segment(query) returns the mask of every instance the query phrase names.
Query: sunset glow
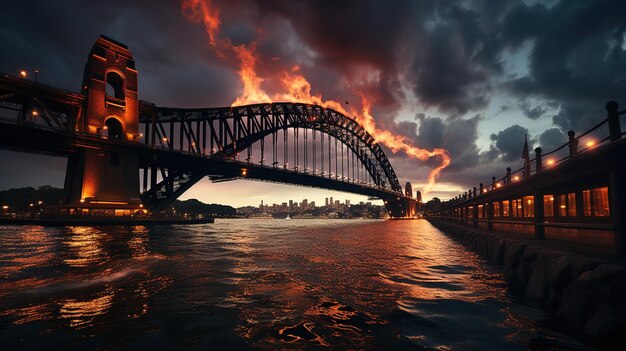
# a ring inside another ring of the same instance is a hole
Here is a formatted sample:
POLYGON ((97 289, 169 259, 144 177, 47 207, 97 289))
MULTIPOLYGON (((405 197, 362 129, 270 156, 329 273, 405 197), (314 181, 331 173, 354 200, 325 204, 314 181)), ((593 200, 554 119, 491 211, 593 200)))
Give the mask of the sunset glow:
POLYGON ((351 88, 353 92, 360 96, 360 109, 354 105, 344 107, 340 102, 332 100, 325 100, 320 93, 312 93, 312 87, 309 81, 303 74, 298 65, 282 69, 277 76, 280 87, 279 91, 269 92, 261 85, 265 81, 273 78, 264 78, 259 75, 258 70, 259 61, 256 52, 256 43, 234 45, 229 38, 223 38, 219 37, 220 26, 219 9, 214 6, 210 0, 183 0, 182 9, 186 17, 195 22, 200 22, 204 24, 210 43, 215 49, 218 56, 224 59, 235 59, 238 63, 237 74, 242 85, 242 92, 230 106, 236 106, 259 103, 284 102, 298 102, 316 105, 332 109, 354 119, 374 138, 375 142, 385 144, 393 153, 402 152, 414 159, 425 161, 433 157, 439 158, 441 163, 430 172, 428 178, 428 185, 423 189, 423 193, 428 193, 435 185, 437 177, 451 162, 450 154, 445 149, 437 148, 431 150, 418 147, 405 137, 378 125, 371 112, 374 101, 366 92, 351 88))

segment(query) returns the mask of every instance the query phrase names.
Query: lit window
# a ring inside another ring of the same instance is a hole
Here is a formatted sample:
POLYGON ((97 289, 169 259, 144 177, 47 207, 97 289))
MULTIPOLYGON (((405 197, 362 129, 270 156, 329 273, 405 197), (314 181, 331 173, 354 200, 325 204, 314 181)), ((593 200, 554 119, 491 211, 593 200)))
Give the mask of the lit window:
POLYGON ((543 199, 544 203, 544 217, 553 217, 554 215, 554 196, 552 195, 544 195, 543 199))
POLYGON ((566 196, 567 195, 559 195, 558 199, 559 211, 559 216, 563 217, 567 216, 567 208, 566 203, 567 205, 566 196))
POLYGON ((498 202, 494 202, 492 203, 493 209, 493 216, 496 217, 500 217, 500 203, 498 202))
POLYGON ((576 198, 575 193, 570 193, 568 194, 567 195, 567 212, 568 216, 573 217, 577 216, 576 209, 576 198))
POLYGON ((467 209, 467 215, 468 213, 467 217, 469 218, 473 218, 473 206, 469 206, 467 209))
POLYGON ((608 194, 608 187, 601 187, 597 188, 583 191, 583 200, 584 216, 609 216, 610 212, 608 194))
POLYGON ((592 206, 591 199, 591 191, 589 190, 583 190, 582 195, 583 193, 583 215, 586 216, 592 216, 592 212, 591 210, 592 206))
POLYGON ((509 209, 509 204, 510 204, 508 200, 504 200, 503 202, 502 200, 502 213, 504 217, 506 217, 510 216, 509 209))
POLYGON ((532 196, 524 196, 522 200, 523 212, 523 216, 526 217, 534 217, 534 197, 532 196))
POLYGON ((522 213, 523 208, 522 203, 522 199, 515 199, 510 201, 512 201, 512 217, 522 217, 522 213))
POLYGON ((482 205, 478 205, 478 217, 476 218, 484 218, 484 216, 483 205, 481 204, 482 205))

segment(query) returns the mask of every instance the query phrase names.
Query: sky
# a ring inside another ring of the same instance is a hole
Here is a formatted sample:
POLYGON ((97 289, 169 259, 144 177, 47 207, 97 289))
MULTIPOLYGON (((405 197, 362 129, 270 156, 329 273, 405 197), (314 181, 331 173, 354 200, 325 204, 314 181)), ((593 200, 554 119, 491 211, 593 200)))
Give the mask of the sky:
MULTIPOLYGON (((351 102, 343 106, 379 140, 402 185, 409 180, 415 189, 429 192, 423 198, 450 198, 482 182, 504 175, 506 167, 520 168, 524 135, 528 135, 530 147, 551 150, 567 140, 567 131, 583 132, 605 117, 604 104, 610 100, 620 101, 626 90, 626 1, 453 0, 447 1, 380 0, 374 1, 235 0, 111 1, 15 1, 4 4, 0 17, 0 71, 15 74, 24 69, 30 72, 39 67, 39 81, 78 92, 87 55, 100 33, 127 44, 134 55, 139 73, 139 97, 158 105, 172 107, 220 107, 240 103, 301 97, 284 85, 286 77, 302 79, 306 83, 298 92, 322 101, 351 102), (445 150, 451 161, 436 176, 436 183, 429 188, 428 179, 438 167, 443 167, 443 155, 433 150, 445 150), (423 150, 432 156, 417 158, 406 150, 423 150), (407 148, 397 148, 383 136, 402 141, 407 148), (244 68, 252 68, 252 81, 244 79, 244 68)), ((214 184, 204 179, 181 197, 239 206, 307 199, 323 204, 325 196, 355 202, 367 200, 363 196, 261 182, 237 181, 214 184)), ((65 159, 0 151, 0 189, 45 185, 62 186, 65 172, 65 159)))

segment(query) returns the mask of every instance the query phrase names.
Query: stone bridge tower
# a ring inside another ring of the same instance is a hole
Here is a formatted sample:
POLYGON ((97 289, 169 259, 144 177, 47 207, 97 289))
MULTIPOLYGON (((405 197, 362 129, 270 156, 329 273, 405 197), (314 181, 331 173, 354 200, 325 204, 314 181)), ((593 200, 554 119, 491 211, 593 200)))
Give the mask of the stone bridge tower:
POLYGON ((92 48, 85 66, 82 89, 82 93, 86 96, 86 102, 82 112, 81 119, 77 124, 77 131, 113 142, 109 147, 101 149, 83 148, 69 157, 65 182, 66 207, 79 208, 82 214, 129 214, 141 208, 141 201, 139 195, 139 161, 137 155, 128 154, 117 148, 115 143, 124 142, 136 142, 139 137, 139 105, 137 89, 137 72, 132 54, 126 45, 101 35, 96 41, 92 48))

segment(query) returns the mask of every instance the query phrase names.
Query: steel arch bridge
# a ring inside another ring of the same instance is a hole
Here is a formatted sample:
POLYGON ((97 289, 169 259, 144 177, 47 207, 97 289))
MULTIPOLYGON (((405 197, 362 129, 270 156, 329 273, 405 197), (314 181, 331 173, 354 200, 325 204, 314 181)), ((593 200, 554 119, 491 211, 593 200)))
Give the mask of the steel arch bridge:
MULTIPOLYGON (((283 103, 261 104, 224 108, 188 109, 162 108, 143 101, 140 111, 140 122, 144 124, 144 141, 148 145, 174 151, 180 151, 203 157, 234 160, 241 159, 241 154, 245 153, 245 163, 268 167, 278 171, 301 173, 350 184, 357 184, 362 188, 366 187, 389 193, 389 197, 403 197, 402 189, 394 171, 380 146, 374 140, 356 121, 334 110, 318 106, 299 103, 283 103), (253 160, 254 146, 257 146, 258 160, 253 160), (289 160, 294 162, 289 167, 289 160)), ((144 201, 158 207, 181 189, 186 189, 204 176, 190 171, 169 173, 152 168, 144 169, 144 201), (149 174, 151 174, 151 188, 147 189, 149 174), (161 176, 160 183, 155 181, 159 172, 161 176)), ((229 179, 220 175, 209 175, 215 182, 229 179)))
MULTIPOLYGON (((328 189, 360 194, 383 200, 391 217, 405 217, 414 215, 418 204, 414 198, 404 196, 396 174, 381 147, 355 120, 334 110, 314 105, 286 102, 217 108, 194 108, 190 109, 159 107, 149 102, 137 100, 136 86, 127 85, 125 99, 107 95, 96 96, 88 92, 101 84, 99 76, 84 86, 84 92, 78 93, 50 86, 34 81, 6 74, 0 74, 0 118, 0 148, 24 152, 41 153, 69 157, 65 188, 73 178, 85 181, 80 171, 73 177, 71 163, 95 162, 101 167, 105 158, 113 162, 113 155, 132 158, 138 181, 126 176, 115 184, 126 187, 128 194, 141 187, 139 198, 131 200, 155 212, 165 209, 178 197, 205 176, 215 182, 239 179, 249 179, 328 189), (106 134, 109 113, 122 115, 130 113, 138 117, 124 121, 137 126, 125 130, 123 139, 106 134), (100 122, 89 121, 93 113, 99 114, 100 122)), ((83 196, 66 189, 67 207, 73 207, 79 198, 82 206, 83 196)), ((132 74, 134 66, 128 65, 127 73, 132 74)), ((115 191, 110 186, 105 191, 115 191)))

